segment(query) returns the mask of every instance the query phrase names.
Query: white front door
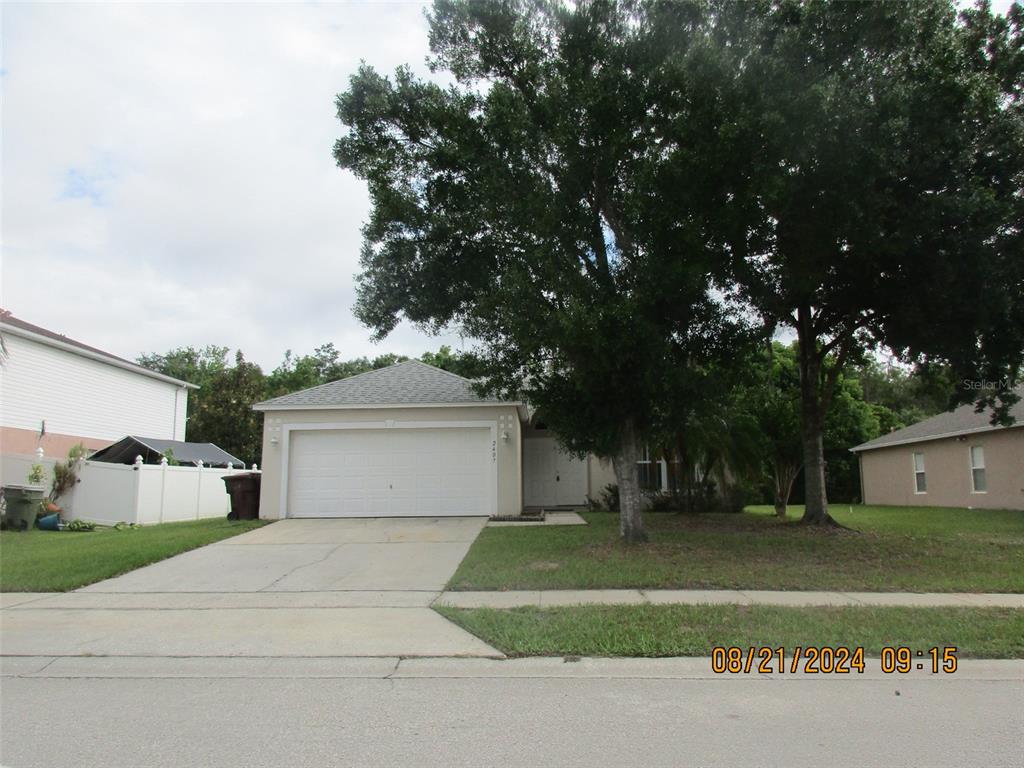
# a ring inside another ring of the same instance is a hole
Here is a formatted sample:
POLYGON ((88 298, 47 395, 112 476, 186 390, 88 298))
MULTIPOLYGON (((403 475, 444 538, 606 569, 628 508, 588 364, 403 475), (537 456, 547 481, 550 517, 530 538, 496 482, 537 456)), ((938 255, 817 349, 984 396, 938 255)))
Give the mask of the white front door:
POLYGON ((460 428, 299 430, 290 432, 287 501, 287 516, 294 517, 462 516, 489 515, 495 510, 491 436, 489 428, 460 428))
POLYGON ((524 507, 547 507, 585 504, 587 492, 587 466, 585 461, 565 453, 560 449, 555 438, 525 438, 523 445, 524 507))

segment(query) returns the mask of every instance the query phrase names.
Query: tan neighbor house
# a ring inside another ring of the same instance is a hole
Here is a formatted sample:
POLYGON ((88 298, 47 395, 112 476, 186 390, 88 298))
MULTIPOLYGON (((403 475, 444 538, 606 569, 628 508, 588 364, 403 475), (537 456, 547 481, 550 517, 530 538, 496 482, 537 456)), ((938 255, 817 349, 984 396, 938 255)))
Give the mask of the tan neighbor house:
POLYGON ((581 459, 563 453, 543 424, 537 424, 524 404, 477 396, 469 380, 414 359, 256 404, 253 408, 264 413, 260 518, 497 515, 519 515, 524 508, 581 505, 615 479, 610 465, 591 456, 581 459))
POLYGON ((990 412, 975 413, 973 405, 965 405, 951 412, 938 415, 852 448, 859 458, 863 500, 865 504, 988 508, 999 509, 1024 509, 1024 399, 1010 409, 1016 423, 1008 427, 990 425, 990 412))

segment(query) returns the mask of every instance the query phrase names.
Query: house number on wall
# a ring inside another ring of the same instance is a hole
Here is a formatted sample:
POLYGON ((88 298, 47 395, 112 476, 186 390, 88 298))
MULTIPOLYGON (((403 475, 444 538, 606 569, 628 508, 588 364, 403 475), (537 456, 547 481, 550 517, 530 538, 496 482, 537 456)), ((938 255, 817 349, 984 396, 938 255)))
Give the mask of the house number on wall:
POLYGON ((496 460, 496 440, 492 440, 492 463, 497 461, 496 460))

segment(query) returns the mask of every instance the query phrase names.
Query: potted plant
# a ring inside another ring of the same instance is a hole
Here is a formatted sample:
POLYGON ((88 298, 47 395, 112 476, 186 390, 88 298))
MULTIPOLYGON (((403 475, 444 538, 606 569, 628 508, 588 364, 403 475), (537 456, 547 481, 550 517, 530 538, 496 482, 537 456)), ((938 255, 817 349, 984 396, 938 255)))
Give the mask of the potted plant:
POLYGON ((40 464, 36 463, 32 465, 27 477, 27 485, 8 485, 3 488, 3 496, 6 508, 6 524, 9 529, 22 531, 27 530, 35 524, 36 517, 45 496, 45 490, 42 485, 46 477, 46 469, 40 464))
POLYGON ((78 480, 78 474, 81 463, 85 457, 87 450, 81 443, 70 448, 66 461, 55 463, 50 493, 48 497, 41 505, 42 515, 39 520, 40 529, 51 530, 59 530, 61 509, 56 501, 73 489, 78 480))

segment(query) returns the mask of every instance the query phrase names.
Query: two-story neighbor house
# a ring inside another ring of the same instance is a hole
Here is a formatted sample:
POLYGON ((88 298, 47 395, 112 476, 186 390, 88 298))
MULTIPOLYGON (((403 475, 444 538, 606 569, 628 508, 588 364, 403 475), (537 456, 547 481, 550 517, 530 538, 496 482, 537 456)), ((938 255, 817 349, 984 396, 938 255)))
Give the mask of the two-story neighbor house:
POLYGON ((80 443, 93 450, 103 448, 130 434, 170 440, 185 440, 188 390, 196 386, 159 373, 0 311, 0 337, 3 341, 0 362, 0 454, 31 454, 42 447, 47 456, 63 457, 71 446, 80 443))

